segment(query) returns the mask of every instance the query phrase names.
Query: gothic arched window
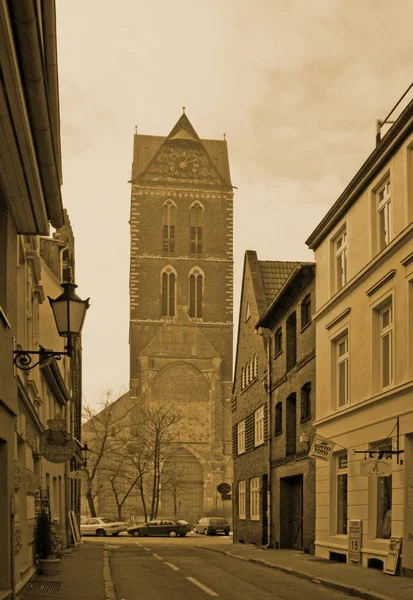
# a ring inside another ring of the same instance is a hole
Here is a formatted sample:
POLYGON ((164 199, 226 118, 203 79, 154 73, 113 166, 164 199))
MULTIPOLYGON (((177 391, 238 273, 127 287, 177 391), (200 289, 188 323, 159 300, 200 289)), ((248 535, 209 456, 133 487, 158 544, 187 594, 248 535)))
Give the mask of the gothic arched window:
POLYGON ((175 316, 176 308, 176 273, 171 266, 168 266, 163 269, 161 276, 161 306, 162 316, 171 317, 175 316))
POLYGON ((204 234, 203 236, 204 220, 204 208, 199 202, 195 202, 190 208, 190 251, 192 255, 203 255, 203 242, 204 234))
POLYGON ((174 254, 175 250, 175 237, 176 215, 176 206, 172 200, 168 199, 163 205, 162 214, 162 252, 165 254, 174 254))
POLYGON ((203 314, 203 310, 204 276, 202 272, 199 268, 194 268, 189 275, 189 316, 192 318, 202 318, 203 314))

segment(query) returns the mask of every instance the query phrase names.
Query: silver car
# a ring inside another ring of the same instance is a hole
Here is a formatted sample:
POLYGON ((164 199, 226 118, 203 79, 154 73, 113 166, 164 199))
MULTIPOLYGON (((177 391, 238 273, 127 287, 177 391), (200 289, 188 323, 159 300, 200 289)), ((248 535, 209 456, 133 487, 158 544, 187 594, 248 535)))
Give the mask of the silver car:
POLYGON ((122 521, 115 521, 106 517, 90 517, 81 519, 80 531, 81 535, 95 535, 103 537, 109 534, 116 536, 121 532, 126 531, 127 527, 126 523, 122 521))

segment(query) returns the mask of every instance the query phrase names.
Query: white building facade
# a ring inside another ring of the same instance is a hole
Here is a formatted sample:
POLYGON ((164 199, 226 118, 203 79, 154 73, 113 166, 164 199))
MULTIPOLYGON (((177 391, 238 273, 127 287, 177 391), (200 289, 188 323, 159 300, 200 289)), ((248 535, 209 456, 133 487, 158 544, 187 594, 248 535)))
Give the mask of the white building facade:
POLYGON ((413 575, 413 101, 397 119, 307 241, 316 256, 316 325, 317 433, 336 442, 330 462, 317 460, 316 479, 316 556, 338 560, 353 560, 367 567, 384 567, 391 537, 402 539, 401 568, 404 574, 413 575), (349 528, 352 521, 362 529, 361 547, 349 549, 349 528))

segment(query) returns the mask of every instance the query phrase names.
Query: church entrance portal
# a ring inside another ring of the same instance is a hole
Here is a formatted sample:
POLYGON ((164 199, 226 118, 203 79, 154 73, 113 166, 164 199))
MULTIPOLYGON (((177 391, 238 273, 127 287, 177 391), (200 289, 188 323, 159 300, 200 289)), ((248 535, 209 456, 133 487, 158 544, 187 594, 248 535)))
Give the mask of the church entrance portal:
POLYGON ((190 452, 184 448, 178 448, 165 462, 162 470, 161 481, 161 503, 159 514, 163 517, 181 518, 187 520, 192 523, 197 521, 203 512, 203 471, 201 465, 196 457, 190 452))

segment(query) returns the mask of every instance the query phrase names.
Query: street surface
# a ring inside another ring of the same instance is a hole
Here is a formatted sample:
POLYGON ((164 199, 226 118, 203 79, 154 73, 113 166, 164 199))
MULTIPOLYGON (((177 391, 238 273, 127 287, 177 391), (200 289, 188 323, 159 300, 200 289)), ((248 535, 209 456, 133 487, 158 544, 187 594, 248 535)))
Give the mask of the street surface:
POLYGON ((193 534, 180 539, 154 538, 107 537, 103 540, 96 538, 88 538, 88 542, 99 543, 103 541, 108 544, 110 553, 110 566, 117 600, 187 600, 208 600, 208 597, 217 597, 227 600, 350 600, 351 596, 336 591, 276 570, 233 558, 207 549, 208 544, 222 545, 223 549, 231 549, 231 539, 217 536, 207 537, 193 534), (205 546, 204 550, 195 546, 205 546))

